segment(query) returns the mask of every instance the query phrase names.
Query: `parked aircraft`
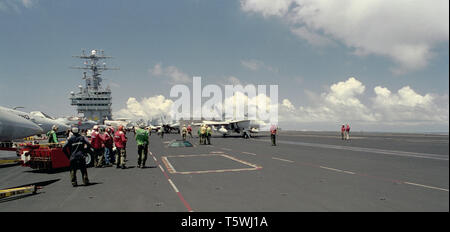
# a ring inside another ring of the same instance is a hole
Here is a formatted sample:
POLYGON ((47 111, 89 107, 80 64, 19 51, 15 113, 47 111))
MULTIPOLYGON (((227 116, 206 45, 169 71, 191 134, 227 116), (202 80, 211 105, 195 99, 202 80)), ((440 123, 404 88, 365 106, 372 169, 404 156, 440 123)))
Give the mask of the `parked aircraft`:
POLYGON ((134 125, 131 123, 130 119, 126 118, 118 118, 114 120, 106 120, 105 119, 104 124, 110 126, 117 128, 121 125, 128 130, 130 130, 132 129, 134 125))
POLYGON ((70 127, 75 126, 76 126, 81 130, 85 130, 92 129, 94 125, 97 125, 98 123, 94 121, 90 120, 83 119, 82 117, 72 116, 68 117, 65 117, 54 119, 58 122, 70 127))
POLYGON ((41 112, 37 111, 31 112, 33 113, 28 113, 21 111, 8 108, 0 106, 0 108, 4 111, 5 111, 9 112, 26 119, 34 123, 40 127, 43 131, 43 133, 47 133, 48 131, 52 130, 53 125, 56 125, 58 128, 57 132, 61 133, 66 131, 66 130, 70 128, 68 126, 64 124, 59 122, 53 118, 41 112))
POLYGON ((245 138, 249 138, 251 132, 252 133, 256 133, 259 131, 258 130, 253 124, 251 128, 251 125, 250 120, 227 120, 223 121, 204 121, 201 123, 194 123, 193 125, 197 126, 201 126, 203 124, 211 126, 213 130, 223 135, 224 136, 236 134, 243 136, 245 138))
POLYGON ((9 141, 43 133, 43 129, 28 119, 17 115, 11 112, 9 112, 8 108, 0 107, 0 141, 9 141))

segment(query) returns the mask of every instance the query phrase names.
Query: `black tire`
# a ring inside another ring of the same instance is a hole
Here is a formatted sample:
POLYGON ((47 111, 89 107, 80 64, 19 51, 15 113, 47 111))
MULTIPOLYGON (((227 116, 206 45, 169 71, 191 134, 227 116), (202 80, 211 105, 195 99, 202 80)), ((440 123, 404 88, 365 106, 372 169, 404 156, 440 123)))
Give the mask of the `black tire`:
POLYGON ((86 165, 86 167, 90 167, 94 166, 94 161, 93 156, 89 153, 87 153, 85 157, 86 165))

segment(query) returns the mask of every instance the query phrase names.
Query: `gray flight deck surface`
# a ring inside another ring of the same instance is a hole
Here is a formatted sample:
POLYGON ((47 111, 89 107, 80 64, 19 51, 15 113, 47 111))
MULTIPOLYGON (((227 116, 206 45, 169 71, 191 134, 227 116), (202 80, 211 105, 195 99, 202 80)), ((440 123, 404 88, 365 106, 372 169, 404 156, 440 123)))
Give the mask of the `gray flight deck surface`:
MULTIPOLYGON (((195 147, 177 148, 168 148, 169 142, 181 137, 177 135, 165 135, 163 139, 153 134, 151 139, 146 169, 137 168, 137 147, 132 133, 128 133, 127 162, 128 169, 104 168, 88 168, 88 174, 92 185, 73 188, 70 183, 68 170, 51 173, 38 172, 26 167, 8 166, 0 168, 0 189, 40 182, 51 181, 35 194, 8 200, 0 200, 0 211, 112 211, 193 212, 227 211, 244 212, 299 211, 383 211, 449 211, 449 135, 400 134, 380 133, 351 133, 351 141, 342 141, 338 132, 293 132, 283 131, 277 138, 278 146, 270 146, 270 138, 267 134, 249 139, 216 136, 212 138, 212 145, 198 145, 198 138, 189 139, 195 147)), ((77 173, 78 183, 81 184, 81 174, 77 173)))

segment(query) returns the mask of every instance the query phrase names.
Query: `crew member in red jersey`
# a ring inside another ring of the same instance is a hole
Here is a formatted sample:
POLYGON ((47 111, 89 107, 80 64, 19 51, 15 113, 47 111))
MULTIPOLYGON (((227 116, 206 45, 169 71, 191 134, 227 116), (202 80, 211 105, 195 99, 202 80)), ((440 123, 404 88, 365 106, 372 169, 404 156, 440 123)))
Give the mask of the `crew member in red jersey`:
POLYGON ((126 136, 122 125, 120 125, 114 135, 114 143, 117 150, 116 153, 116 168, 122 167, 120 168, 124 169, 126 168, 125 164, 126 152, 126 148, 127 138, 126 136))
POLYGON ((94 166, 98 168, 101 167, 103 167, 103 163, 104 149, 103 139, 99 132, 99 128, 96 124, 93 128, 93 132, 91 134, 91 144, 94 149, 94 166))

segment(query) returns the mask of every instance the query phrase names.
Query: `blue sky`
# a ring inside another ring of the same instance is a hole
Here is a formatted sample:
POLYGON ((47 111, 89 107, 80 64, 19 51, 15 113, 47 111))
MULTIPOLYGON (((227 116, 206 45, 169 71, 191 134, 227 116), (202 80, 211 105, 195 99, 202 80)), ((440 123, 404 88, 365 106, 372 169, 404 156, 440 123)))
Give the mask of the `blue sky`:
MULTIPOLYGON (((103 49, 107 55, 115 56, 107 65, 120 67, 119 71, 104 72, 105 84, 110 84, 113 91, 113 112, 126 109, 128 98, 133 97, 141 102, 147 98, 158 95, 168 97, 171 86, 170 75, 159 77, 151 74, 158 63, 164 68, 171 67, 186 76, 201 76, 205 83, 227 83, 232 77, 244 84, 279 84, 279 100, 287 99, 295 107, 283 112, 299 117, 284 117, 287 122, 298 125, 295 129, 327 129, 310 126, 320 124, 320 116, 312 122, 305 120, 304 112, 317 112, 328 103, 325 98, 332 95, 331 86, 340 82, 350 84, 349 78, 353 77, 364 86, 364 90, 348 97, 355 97, 377 119, 357 122, 362 129, 373 130, 377 121, 391 121, 391 125, 400 120, 411 122, 397 129, 407 131, 419 131, 423 130, 448 131, 449 59, 448 28, 448 10, 442 12, 447 22, 436 26, 434 16, 429 16, 426 10, 429 5, 440 5, 442 1, 425 1, 426 6, 422 16, 426 20, 411 23, 411 29, 407 28, 403 34, 420 35, 430 32, 428 37, 416 36, 415 44, 425 44, 427 49, 423 56, 403 59, 405 55, 383 49, 383 35, 379 44, 369 41, 365 43, 355 42, 355 37, 369 33, 363 28, 350 38, 341 33, 338 27, 316 17, 317 21, 301 18, 302 11, 295 11, 299 2, 287 0, 272 1, 244 0, 240 1, 192 0, 139 1, 97 0, 84 1, 54 0, 0 0, 0 105, 8 107, 25 106, 27 111, 41 110, 55 116, 74 115, 76 110, 69 105, 68 94, 81 84, 81 72, 68 68, 82 63, 71 56, 80 54, 82 49, 103 49), (392 116, 388 108, 383 116, 377 116, 378 109, 374 99, 377 95, 373 89, 378 86, 389 89, 392 94, 392 106, 410 106, 411 115, 416 115, 415 110, 426 115, 433 114, 433 109, 438 107, 439 118, 430 119, 423 116, 392 116), (412 98, 427 99, 406 104, 397 91, 407 86, 412 90, 412 98), (317 40, 308 40, 310 34, 317 40), (326 41, 319 45, 314 41, 326 41)), ((380 16, 379 20, 389 24, 396 24, 389 21, 390 12, 380 16)), ((402 7, 406 16, 399 19, 408 18, 408 10, 417 15, 414 8, 402 7)), ((386 39, 386 48, 396 39, 395 34, 386 39)), ((306 2, 318 8, 324 5, 306 2)), ((374 31, 379 26, 370 23, 374 31)), ((345 102, 341 108, 350 107, 345 102)), ((361 20, 360 25, 365 25, 366 21, 361 20)), ((380 34, 385 33, 381 27, 380 34)))

